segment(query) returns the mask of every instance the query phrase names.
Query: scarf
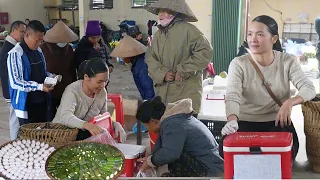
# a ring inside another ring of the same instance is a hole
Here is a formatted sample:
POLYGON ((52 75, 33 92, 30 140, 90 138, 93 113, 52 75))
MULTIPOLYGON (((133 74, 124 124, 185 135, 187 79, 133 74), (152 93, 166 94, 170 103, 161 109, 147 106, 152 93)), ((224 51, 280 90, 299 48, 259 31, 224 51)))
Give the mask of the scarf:
POLYGON ((185 18, 183 18, 177 15, 178 16, 174 16, 176 17, 166 26, 165 27, 160 24, 159 23, 158 28, 162 33, 166 34, 168 31, 175 23, 185 21, 185 18))
POLYGON ((175 16, 173 15, 171 15, 167 18, 162 20, 158 20, 158 24, 159 24, 164 27, 165 27, 171 23, 171 21, 175 19, 175 16))

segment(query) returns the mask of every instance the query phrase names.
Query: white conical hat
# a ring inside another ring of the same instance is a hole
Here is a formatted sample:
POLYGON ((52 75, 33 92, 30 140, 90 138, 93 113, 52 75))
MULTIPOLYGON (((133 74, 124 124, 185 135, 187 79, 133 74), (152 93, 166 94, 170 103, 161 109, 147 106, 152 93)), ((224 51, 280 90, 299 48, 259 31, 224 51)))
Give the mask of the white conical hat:
POLYGON ((79 38, 66 24, 61 21, 58 21, 46 34, 44 37, 44 41, 46 42, 53 43, 68 43, 73 42, 79 39, 79 38))
POLYGON ((186 0, 158 0, 158 1, 150 5, 145 7, 148 11, 156 15, 158 15, 159 9, 165 9, 169 10, 173 12, 179 13, 185 16, 186 20, 190 22, 197 22, 198 20, 194 14, 191 9, 185 1, 186 0))
POLYGON ((147 47, 141 43, 134 39, 128 35, 125 35, 123 39, 121 39, 119 43, 111 53, 110 56, 113 57, 122 57, 120 58, 133 57, 144 53, 147 51, 147 47))

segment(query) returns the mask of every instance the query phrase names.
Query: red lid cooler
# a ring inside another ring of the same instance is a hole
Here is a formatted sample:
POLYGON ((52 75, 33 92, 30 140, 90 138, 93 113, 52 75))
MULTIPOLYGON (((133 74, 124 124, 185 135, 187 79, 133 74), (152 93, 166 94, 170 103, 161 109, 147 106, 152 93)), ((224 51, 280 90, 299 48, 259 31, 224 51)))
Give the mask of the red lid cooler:
POLYGON ((138 167, 138 163, 140 163, 136 161, 140 158, 141 158, 145 157, 146 153, 146 147, 144 146, 129 144, 116 144, 115 147, 117 148, 124 154, 125 158, 124 170, 120 177, 134 177, 137 172, 138 174, 139 169, 137 169, 138 167))
POLYGON ((225 175, 225 179, 291 179, 291 162, 292 157, 291 150, 293 141, 292 140, 292 134, 287 132, 237 132, 226 137, 223 142, 224 159, 225 175))

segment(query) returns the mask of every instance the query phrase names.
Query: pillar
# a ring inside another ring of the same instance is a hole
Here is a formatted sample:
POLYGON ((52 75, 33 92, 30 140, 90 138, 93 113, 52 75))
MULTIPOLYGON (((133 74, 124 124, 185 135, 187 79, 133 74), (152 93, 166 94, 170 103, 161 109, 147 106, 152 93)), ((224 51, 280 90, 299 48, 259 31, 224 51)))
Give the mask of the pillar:
POLYGON ((89 0, 79 0, 79 22, 80 38, 81 38, 85 35, 86 23, 89 19, 89 10, 90 12, 89 6, 89 2, 90 4, 89 0))

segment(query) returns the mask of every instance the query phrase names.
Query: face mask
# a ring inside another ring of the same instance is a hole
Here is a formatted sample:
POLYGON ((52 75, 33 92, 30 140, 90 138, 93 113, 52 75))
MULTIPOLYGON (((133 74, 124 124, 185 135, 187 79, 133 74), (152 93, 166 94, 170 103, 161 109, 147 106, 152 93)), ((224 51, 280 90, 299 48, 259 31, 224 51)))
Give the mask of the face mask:
POLYGON ((61 48, 65 47, 68 43, 57 43, 57 46, 61 48))
POLYGON ((159 19, 158 21, 158 25, 159 24, 164 27, 165 27, 171 23, 171 22, 175 17, 176 16, 171 16, 167 18, 162 20, 159 19))

